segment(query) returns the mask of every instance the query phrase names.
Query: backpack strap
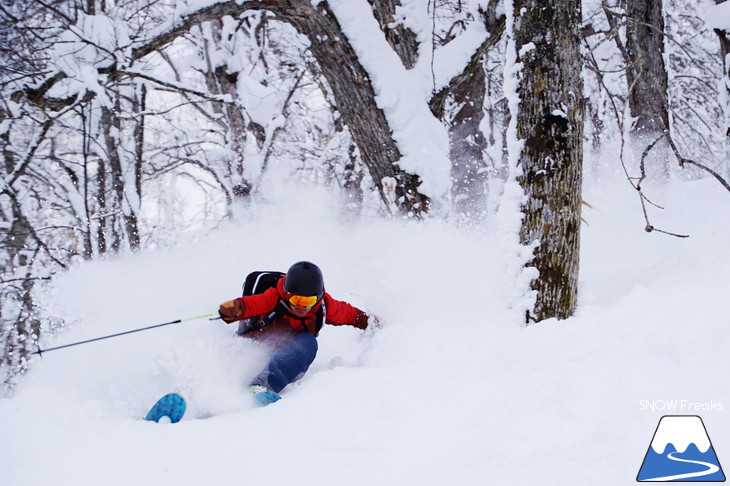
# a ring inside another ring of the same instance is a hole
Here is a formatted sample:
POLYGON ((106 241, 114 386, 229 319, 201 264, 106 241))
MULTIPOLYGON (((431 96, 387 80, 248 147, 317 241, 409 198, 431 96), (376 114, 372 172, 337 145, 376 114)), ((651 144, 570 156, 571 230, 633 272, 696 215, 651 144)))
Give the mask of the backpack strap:
POLYGON ((276 305, 273 311, 266 316, 260 320, 261 327, 272 324, 276 320, 278 319, 288 311, 280 299, 276 305))
POLYGON ((323 295, 321 305, 316 313, 315 320, 315 337, 317 337, 324 324, 326 317, 326 304, 323 295))

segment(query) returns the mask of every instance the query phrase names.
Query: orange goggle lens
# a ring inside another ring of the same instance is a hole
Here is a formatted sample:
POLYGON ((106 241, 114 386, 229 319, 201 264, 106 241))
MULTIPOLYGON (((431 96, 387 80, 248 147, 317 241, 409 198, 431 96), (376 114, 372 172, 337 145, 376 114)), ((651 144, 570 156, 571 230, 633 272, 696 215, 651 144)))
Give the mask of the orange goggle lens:
POLYGON ((315 305, 318 299, 318 296, 308 296, 290 295, 288 299, 289 303, 290 303, 294 306, 299 307, 303 307, 307 308, 315 305))

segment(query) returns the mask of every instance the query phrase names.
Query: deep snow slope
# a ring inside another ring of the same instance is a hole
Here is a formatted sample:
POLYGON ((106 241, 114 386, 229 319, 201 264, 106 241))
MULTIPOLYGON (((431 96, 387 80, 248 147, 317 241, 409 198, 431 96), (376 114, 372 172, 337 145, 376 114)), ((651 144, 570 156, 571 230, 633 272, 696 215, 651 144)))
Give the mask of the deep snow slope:
POLYGON ((730 341, 728 286, 730 279, 730 196, 715 181, 676 182, 651 193, 666 210, 652 216, 656 227, 692 235, 685 240, 646 232, 638 201, 625 181, 592 184, 583 196, 594 208, 584 212, 580 306, 575 318, 524 327, 515 300, 515 257, 501 236, 459 231, 441 222, 418 223, 365 219, 345 225, 328 208, 337 204, 322 195, 282 198, 277 205, 261 204, 202 241, 79 266, 56 280, 46 299, 48 314, 65 318, 69 324, 47 347, 215 311, 219 303, 238 295, 245 273, 258 269, 284 269, 299 259, 311 259, 322 267, 330 294, 381 316, 386 326, 374 335, 351 328, 325 328, 320 336, 320 354, 305 378, 285 391, 283 400, 267 408, 254 408, 243 386, 264 365, 264 350, 234 335, 233 326, 203 319, 49 353, 35 363, 13 398, 0 401, 0 485, 9 486, 49 484, 100 485, 233 485, 252 484, 343 485, 398 484, 615 485, 633 483, 660 416, 673 411, 645 410, 647 401, 684 400, 673 413, 702 415, 721 464, 730 464, 730 395, 725 379, 730 341), (180 424, 154 424, 140 420, 158 397, 173 390, 188 398, 189 412, 180 424))

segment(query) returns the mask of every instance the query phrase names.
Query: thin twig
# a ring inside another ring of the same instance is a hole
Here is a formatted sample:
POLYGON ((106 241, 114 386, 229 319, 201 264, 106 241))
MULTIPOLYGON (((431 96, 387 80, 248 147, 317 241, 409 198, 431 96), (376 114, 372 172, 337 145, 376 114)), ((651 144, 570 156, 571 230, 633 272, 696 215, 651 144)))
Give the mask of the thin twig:
POLYGON ((682 157, 676 145, 671 136, 667 133, 667 139, 672 150, 674 154, 678 161, 680 167, 684 167, 685 163, 686 164, 692 165, 704 170, 712 175, 730 192, 730 184, 718 173, 712 169, 700 163, 690 159, 682 157))

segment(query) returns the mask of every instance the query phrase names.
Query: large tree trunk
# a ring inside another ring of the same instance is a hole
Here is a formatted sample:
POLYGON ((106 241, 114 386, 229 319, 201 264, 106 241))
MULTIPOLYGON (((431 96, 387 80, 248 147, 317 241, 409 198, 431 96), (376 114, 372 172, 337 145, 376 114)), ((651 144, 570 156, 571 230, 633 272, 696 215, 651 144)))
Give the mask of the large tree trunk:
POLYGON ((664 61, 664 23, 662 2, 655 0, 629 0, 627 3, 626 48, 629 59, 626 59, 627 67, 627 80, 629 88, 629 106, 632 117, 636 119, 633 128, 634 134, 651 136, 662 132, 669 127, 667 94, 668 88, 668 77, 664 61))
POLYGON ((12 213, 12 225, 7 233, 3 234, 2 242, 8 258, 4 259, 2 297, 0 304, 0 366, 19 369, 25 368, 25 362, 30 355, 32 345, 40 334, 40 322, 36 316, 32 292, 35 280, 33 276, 33 264, 39 249, 33 244, 33 228, 23 213, 18 201, 13 196, 10 206, 12 213))
POLYGON ((668 76, 664 61, 664 31, 663 2, 655 0, 628 0, 627 4, 626 35, 626 69, 628 88, 628 101, 630 113, 634 120, 632 128, 632 143, 635 159, 641 159, 641 172, 653 180, 665 183, 669 177, 669 144, 663 140, 654 146, 646 160, 642 155, 648 146, 654 143, 669 127, 668 102, 668 76))
POLYGON ((527 195, 521 233, 521 244, 536 245, 533 259, 528 265, 536 268, 540 273, 531 286, 537 292, 535 307, 527 316, 528 321, 570 317, 576 308, 578 280, 583 148, 584 104, 582 93, 580 43, 581 0, 514 0, 514 36, 518 59, 523 65, 518 87, 520 102, 517 116, 517 136, 525 142, 519 161, 523 172, 519 180, 527 195))
POLYGON ((480 127, 484 117, 485 75, 482 64, 480 61, 467 78, 457 84, 451 89, 452 101, 458 108, 449 128, 451 170, 453 210, 457 216, 467 222, 477 222, 483 220, 486 212, 486 176, 484 158, 484 151, 486 147, 486 141, 480 127))
MULTIPOLYGON (((0 269, 2 273, 2 299, 0 299, 0 367, 5 366, 12 368, 18 366, 27 353, 22 344, 23 315, 28 315, 31 309, 24 309, 22 296, 24 284, 19 278, 28 262, 29 245, 31 226, 23 214, 16 198, 12 193, 2 198, 8 198, 8 203, 0 207, 0 212, 4 225, 0 232, 0 241, 5 254, 2 260, 0 269)), ((3 166, 0 174, 4 179, 15 170, 16 164, 15 155, 11 148, 8 132, 0 134, 0 144, 2 148, 2 160, 3 166)), ((5 120, 4 111, 0 110, 0 119, 5 120)), ((0 374, 1 379, 6 378, 0 374)))
POLYGON ((505 17, 495 15, 499 2, 495 0, 490 0, 481 20, 485 23, 489 35, 474 53, 462 72, 452 78, 447 86, 435 94, 429 102, 432 113, 448 125, 449 131, 452 191, 452 209, 459 219, 468 223, 482 223, 486 214, 486 185, 487 175, 484 158, 487 142, 481 127, 485 114, 486 79, 483 62, 489 51, 498 44, 505 30, 505 17), (444 108, 448 99, 455 108, 451 110, 453 115, 450 119, 444 108))

